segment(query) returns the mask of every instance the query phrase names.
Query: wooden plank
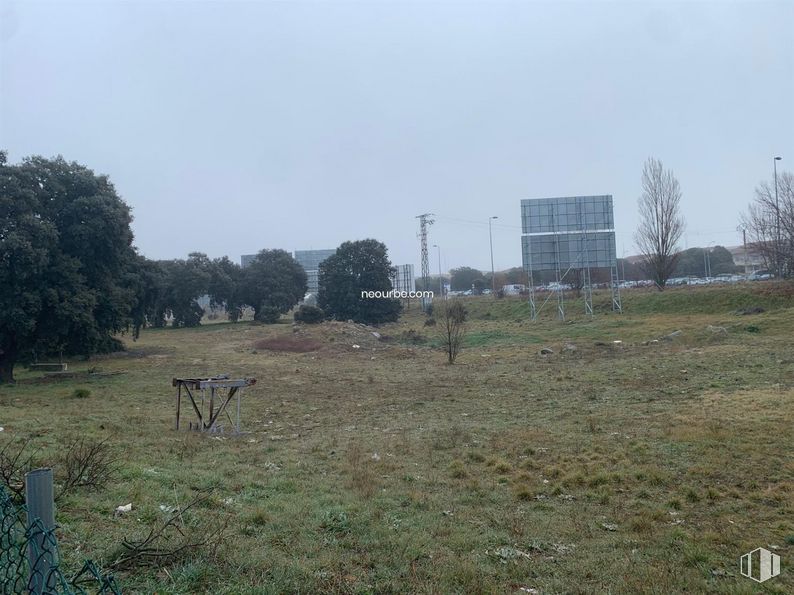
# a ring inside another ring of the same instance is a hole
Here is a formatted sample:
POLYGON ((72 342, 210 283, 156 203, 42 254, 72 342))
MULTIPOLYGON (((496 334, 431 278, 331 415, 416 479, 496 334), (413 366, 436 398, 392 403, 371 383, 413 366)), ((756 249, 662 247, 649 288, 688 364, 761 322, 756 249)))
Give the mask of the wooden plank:
POLYGON ((196 404, 192 394, 188 386, 184 385, 189 398, 192 405, 197 415, 199 422, 203 422, 203 418, 201 413, 199 409, 196 404))
POLYGON ((224 403, 220 407, 216 413, 210 419, 209 424, 207 427, 211 429, 228 404, 237 392, 238 388, 234 386, 230 391, 224 403))
POLYGON ((251 382, 252 379, 241 379, 237 380, 200 380, 198 387, 203 389, 206 388, 228 388, 249 386, 255 382, 251 382))
POLYGON ((214 406, 215 392, 215 388, 213 385, 210 389, 209 412, 209 418, 210 422, 208 427, 211 428, 213 423, 214 417, 214 406))
POLYGON ((182 386, 180 383, 177 388, 176 411, 176 418, 175 429, 179 431, 180 416, 181 394, 181 390, 182 386))

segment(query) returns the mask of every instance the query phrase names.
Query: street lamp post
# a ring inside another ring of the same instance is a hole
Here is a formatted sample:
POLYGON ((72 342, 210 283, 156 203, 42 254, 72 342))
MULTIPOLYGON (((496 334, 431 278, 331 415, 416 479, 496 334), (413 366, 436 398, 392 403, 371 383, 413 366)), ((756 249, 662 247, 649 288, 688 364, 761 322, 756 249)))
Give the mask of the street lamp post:
POLYGON ((749 261, 748 255, 746 233, 747 229, 745 225, 743 223, 736 229, 742 233, 743 241, 744 263, 744 271, 745 277, 748 273, 748 259, 749 261))
POLYGON ((777 275, 778 279, 782 277, 781 241, 780 216, 778 193, 778 187, 776 165, 778 160, 779 162, 783 158, 779 156, 775 156, 773 161, 774 173, 775 198, 776 220, 776 236, 775 255, 777 267, 777 275))
POLYGON ((434 244, 433 247, 437 248, 438 252, 438 259, 439 281, 439 287, 440 295, 444 298, 443 280, 441 266, 441 256, 440 247, 434 244))
POLYGON ((496 292, 495 285, 495 275, 493 253, 492 230, 491 221, 498 218, 498 216, 493 216, 489 218, 489 231, 490 253, 491 260, 492 280, 492 293, 495 297, 496 292))

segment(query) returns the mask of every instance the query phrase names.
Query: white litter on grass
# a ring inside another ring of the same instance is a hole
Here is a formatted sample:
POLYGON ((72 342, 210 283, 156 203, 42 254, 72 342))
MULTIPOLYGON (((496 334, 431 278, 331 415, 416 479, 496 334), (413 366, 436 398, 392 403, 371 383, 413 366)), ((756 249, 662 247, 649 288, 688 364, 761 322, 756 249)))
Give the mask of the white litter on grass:
POLYGON ((353 343, 352 348, 356 349, 360 349, 360 345, 356 344, 354 344, 353 343))
POLYGON ((116 508, 113 515, 118 516, 131 512, 133 507, 132 503, 129 503, 125 505, 121 505, 116 508))
POLYGON ((159 509, 163 512, 170 514, 175 512, 178 510, 177 507, 160 504, 159 509))
POLYGON ((381 459, 380 455, 377 453, 373 453, 371 457, 372 460, 375 461, 380 461, 381 459))
POLYGON ((531 557, 528 553, 513 547, 506 546, 498 548, 492 552, 485 551, 486 553, 499 558, 502 563, 506 563, 511 560, 524 559, 528 559, 531 557))
POLYGON ((4 431, 4 427, 0 427, 0 432, 4 431))

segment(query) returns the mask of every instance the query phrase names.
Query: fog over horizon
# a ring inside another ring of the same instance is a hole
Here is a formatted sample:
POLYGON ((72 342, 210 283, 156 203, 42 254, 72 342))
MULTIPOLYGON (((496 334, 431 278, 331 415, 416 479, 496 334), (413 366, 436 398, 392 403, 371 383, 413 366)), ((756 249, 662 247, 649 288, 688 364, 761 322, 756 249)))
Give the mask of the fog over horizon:
MULTIPOLYGON (((65 156, 108 176, 133 210, 136 246, 150 259, 183 258, 193 250, 234 260, 264 248, 302 249, 333 248, 347 240, 374 238, 386 243, 393 264, 413 263, 419 275, 418 214, 435 213, 429 244, 441 246, 443 270, 463 265, 490 270, 488 219, 492 215, 495 268, 521 266, 520 201, 524 198, 611 194, 614 198, 618 256, 637 253, 633 243, 643 162, 652 155, 674 171, 681 185, 687 229, 681 247, 740 244, 739 220, 760 182, 772 180, 773 156, 782 155, 777 172, 794 170, 794 2, 431 2, 231 2, 211 1, 3 2, 0 11, 0 149, 8 150, 11 163, 32 154, 65 156)), ((431 272, 438 272, 438 255, 431 247, 431 272)))

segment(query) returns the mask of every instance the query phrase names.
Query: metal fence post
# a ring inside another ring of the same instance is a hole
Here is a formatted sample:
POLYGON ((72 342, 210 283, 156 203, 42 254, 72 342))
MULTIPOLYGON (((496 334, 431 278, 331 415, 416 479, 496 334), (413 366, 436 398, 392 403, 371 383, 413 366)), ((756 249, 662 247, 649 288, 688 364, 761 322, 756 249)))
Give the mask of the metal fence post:
POLYGON ((27 521, 28 531, 38 523, 40 529, 31 536, 28 548, 28 556, 30 568, 30 577, 29 586, 31 594, 37 595, 52 587, 53 578, 50 571, 57 561, 53 559, 55 552, 47 542, 48 537, 47 532, 55 529, 53 474, 52 470, 48 468, 40 468, 27 473, 25 477, 25 489, 27 512, 27 521))

